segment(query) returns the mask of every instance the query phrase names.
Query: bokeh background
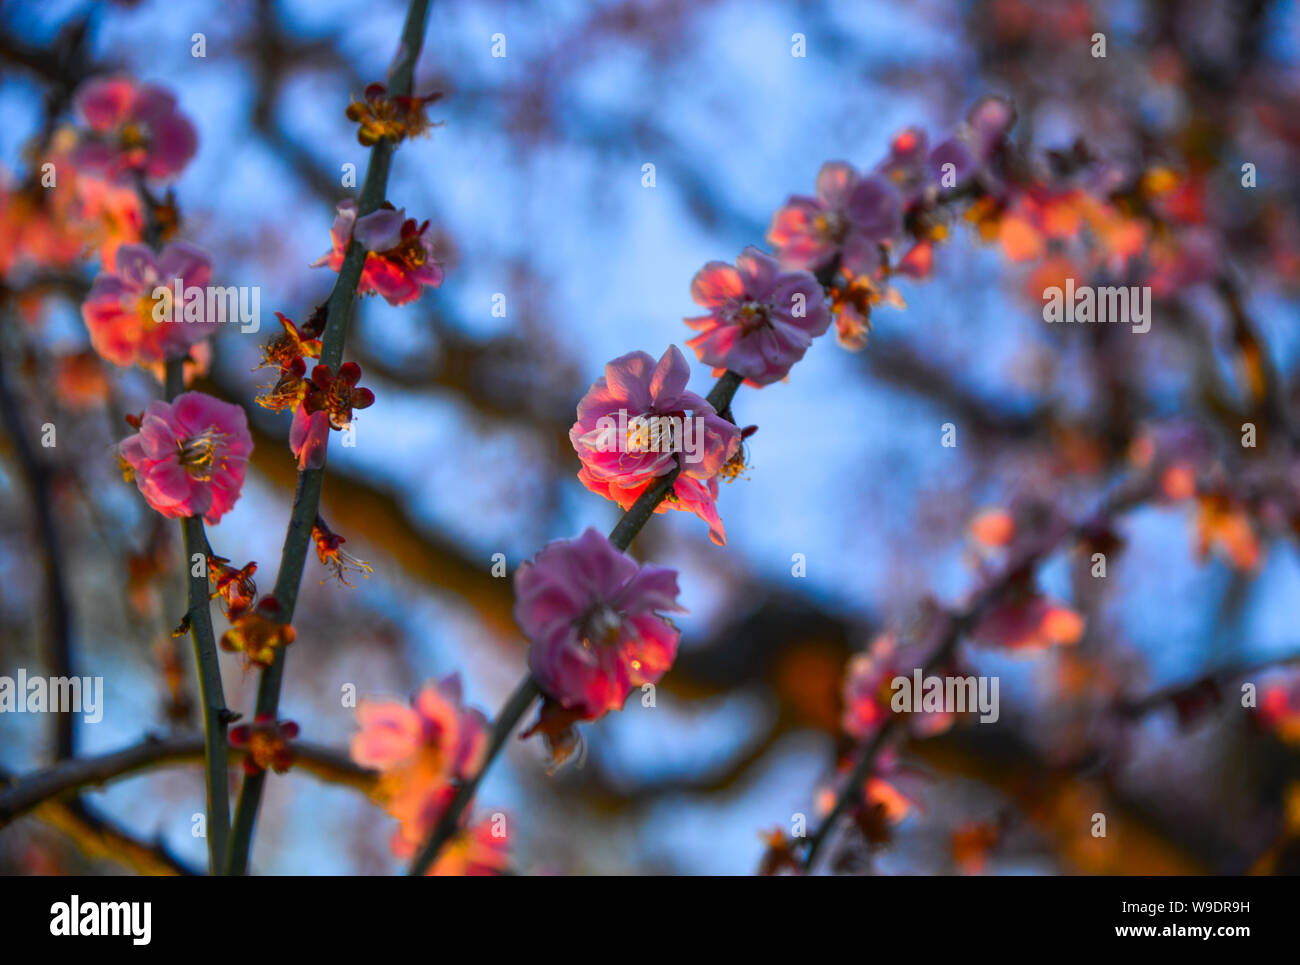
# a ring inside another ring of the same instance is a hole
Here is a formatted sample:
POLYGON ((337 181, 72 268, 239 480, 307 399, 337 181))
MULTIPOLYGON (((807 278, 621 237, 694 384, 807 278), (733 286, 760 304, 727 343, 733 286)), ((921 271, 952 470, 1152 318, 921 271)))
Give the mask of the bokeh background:
MULTIPOLYGON (((375 575, 343 588, 309 557, 281 708, 314 743, 345 749, 356 727, 340 691, 405 698, 425 679, 459 670, 470 702, 493 715, 525 668, 509 581, 491 576, 493 553, 517 565, 549 540, 613 526, 618 508, 582 488, 567 433, 577 400, 615 355, 684 343, 693 273, 762 240, 771 214, 790 193, 808 193, 824 160, 873 166, 908 124, 940 137, 985 93, 1014 101, 1019 144, 1065 149, 1077 140, 1132 170, 1160 163, 1205 175, 1209 208, 1274 371, 1284 411, 1296 411, 1300 262, 1300 8, 1294 2, 890 2, 435 0, 414 88, 445 92, 431 113, 443 126, 397 150, 388 199, 436 225, 447 281, 408 308, 363 300, 346 346, 379 400, 358 417, 356 447, 331 446, 322 513, 375 575), (1257 165, 1258 187, 1240 187, 1241 163, 1257 165), (1107 58, 1090 55, 1093 32, 1106 32, 1107 58), (807 57, 791 56, 792 34, 805 35, 807 57)), ((722 488, 725 550, 687 513, 657 515, 632 547, 638 556, 681 570, 683 650, 650 711, 638 703, 585 728, 582 759, 549 775, 539 743, 514 741, 479 791, 477 811, 509 814, 515 867, 524 872, 752 873, 765 849, 760 833, 813 809, 835 759, 844 661, 886 627, 907 627, 929 598, 959 602, 976 579, 967 527, 976 511, 1034 497, 1081 517, 1122 473, 1142 427, 1175 418, 1214 422, 1209 381, 1240 402, 1245 391, 1224 306, 1205 285, 1160 302, 1148 336, 1044 325, 1024 268, 960 224, 927 283, 897 282, 907 308, 882 308, 860 354, 820 338, 786 383, 737 394, 737 422, 754 426, 747 477, 722 488), (961 426, 957 449, 939 445, 944 422, 961 426)), ((962 727, 904 752, 919 806, 860 867, 888 873, 969 871, 970 829, 996 828, 980 868, 1007 873, 1278 870, 1294 859, 1296 750, 1236 706, 1237 681, 1285 679, 1300 650, 1300 567, 1293 532, 1261 532, 1264 554, 1253 571, 1196 552, 1192 506, 1144 507, 1123 522, 1126 551, 1099 582, 1063 553, 1043 567, 1041 586, 1087 616, 1088 632, 1072 653, 966 654, 970 667, 1002 676, 1002 721, 962 727), (1193 716, 1158 701, 1139 714, 1111 714, 1115 695, 1138 697, 1225 673, 1227 699, 1193 716), (1112 816, 1108 843, 1088 835, 1093 811, 1112 816)), ((242 500, 209 535, 214 549, 272 585, 296 473, 286 442, 289 419, 251 405, 268 372, 251 372, 276 309, 300 321, 331 289, 333 273, 307 266, 326 249, 343 164, 366 165, 343 107, 388 68, 406 8, 399 0, 4 2, 0 19, 0 161, 12 182, 33 168, 27 145, 67 115, 68 93, 85 77, 118 70, 171 88, 200 133, 199 155, 175 185, 184 237, 212 252, 217 283, 261 288, 262 334, 221 333, 205 389, 249 408, 257 446, 242 500), (191 56, 193 33, 206 34, 207 57, 191 56)), ((77 753, 94 754, 197 725, 189 642, 168 637, 183 609, 179 538, 121 479, 110 447, 157 387, 145 372, 114 373, 111 392, 82 404, 53 389, 58 358, 88 348, 77 297, 95 269, 52 276, 19 266, 4 279, 3 361, 25 431, 56 422, 59 445, 39 453, 62 547, 75 672, 105 677, 104 720, 77 728, 77 753)), ((296 772, 270 779, 252 863, 262 873, 392 873, 391 820, 357 791, 296 772)), ((0 673, 41 672, 51 618, 30 486, 8 435, 0 439, 0 673)), ((205 862, 189 818, 202 807, 201 771, 191 763, 148 772, 85 795, 84 812, 194 869, 205 862)), ((0 829, 0 871, 130 871, 131 863, 40 813, 0 829)), ((0 714, 0 768, 17 775, 50 761, 49 720, 0 714)), ((251 709, 257 676, 222 656, 227 702, 251 709)), ((706 391, 711 375, 693 360, 692 389, 706 391)))

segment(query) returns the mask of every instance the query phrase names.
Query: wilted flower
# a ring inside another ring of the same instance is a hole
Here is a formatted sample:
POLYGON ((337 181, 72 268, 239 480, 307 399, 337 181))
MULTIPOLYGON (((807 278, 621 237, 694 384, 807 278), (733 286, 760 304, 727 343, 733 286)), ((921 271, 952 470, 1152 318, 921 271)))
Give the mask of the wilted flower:
POLYGON ((407 138, 425 134, 432 125, 425 112, 425 106, 441 97, 440 92, 422 96, 388 96, 386 88, 383 84, 374 83, 366 87, 363 99, 352 100, 346 111, 348 119, 359 123, 358 142, 368 148, 384 138, 396 144, 407 138))
POLYGON ((715 503, 718 489, 717 474, 740 447, 740 429, 718 416, 706 399, 686 389, 690 369, 682 353, 672 345, 657 362, 645 352, 633 352, 611 361, 577 406, 577 420, 568 434, 583 465, 577 474, 584 485, 627 509, 654 481, 681 466, 669 495, 655 510, 680 509, 693 512, 709 524, 711 540, 725 544, 725 534, 715 503), (649 426, 670 427, 668 432, 649 433, 643 430, 649 426))
POLYGON ((244 724, 231 728, 228 736, 230 745, 236 749, 245 751, 243 766, 246 774, 255 775, 271 770, 279 774, 287 772, 293 764, 294 754, 289 742, 299 735, 299 726, 293 721, 276 721, 268 714, 258 714, 253 724, 244 724))
POLYGON ((177 396, 173 402, 155 401, 148 406, 140 422, 139 432, 123 441, 117 449, 130 474, 151 507, 167 517, 178 518, 201 515, 209 523, 216 523, 231 509, 238 498, 253 445, 243 408, 199 392, 188 392, 177 396))
POLYGON ((443 280, 443 271, 434 258, 432 233, 427 220, 422 224, 405 217, 405 211, 386 206, 358 219, 356 201, 349 199, 338 202, 336 219, 331 229, 332 250, 313 263, 313 267, 327 265, 337 273, 342 264, 349 244, 353 238, 368 251, 358 289, 362 294, 379 293, 392 305, 401 305, 417 299, 425 287, 438 287, 443 280))
POLYGON ((166 178, 179 173, 193 156, 197 146, 196 134, 190 122, 177 110, 175 97, 163 88, 150 84, 138 84, 130 78, 118 77, 90 81, 77 93, 76 106, 93 134, 75 152, 77 163, 101 170, 114 179, 137 173, 153 178, 166 178))
POLYGON ((221 638, 221 647, 227 651, 243 653, 249 664, 265 668, 271 666, 278 652, 295 641, 297 633, 291 625, 280 622, 281 608, 274 596, 266 596, 250 610, 245 610, 234 616, 231 626, 221 638))
POLYGON ((350 586, 347 576, 349 569, 362 573, 366 578, 374 571, 370 564, 353 556, 340 548, 341 544, 346 542, 345 538, 332 532, 321 517, 317 516, 312 532, 319 560, 342 584, 350 586))
POLYGON ((257 594, 257 589, 253 577, 257 568, 256 562, 251 562, 242 568, 237 569, 229 565, 228 559, 210 554, 207 558, 208 576, 213 586, 212 598, 220 598, 220 607, 229 616, 238 614, 253 604, 257 594))
POLYGON ((671 665, 676 655, 678 631, 661 613, 679 611, 676 571, 647 564, 639 565, 592 528, 576 539, 553 541, 533 561, 525 563, 515 572, 515 618, 530 642, 529 665, 544 691, 582 719, 595 719, 621 707, 633 687, 656 682, 671 665))
POLYGON ((280 312, 275 312, 276 316, 282 326, 283 332, 266 343, 262 349, 262 359, 257 368, 275 366, 282 369, 292 364, 295 360, 320 357, 321 345, 320 338, 308 337, 305 331, 301 331, 291 320, 280 312))
POLYGON ((215 332, 216 322, 203 319, 197 307, 207 299, 188 301, 184 309, 175 303, 174 288, 178 279, 184 294, 193 288, 204 291, 212 274, 207 253, 189 244, 180 242, 167 245, 157 257, 145 245, 129 244, 118 248, 113 269, 97 275, 81 309, 94 349, 104 358, 120 366, 160 363, 187 355, 192 346, 215 332), (196 319, 182 317, 186 312, 196 319))
POLYGON ((715 375, 729 369, 745 377, 748 385, 763 386, 784 378, 793 364, 801 359, 814 338, 824 333, 831 322, 822 287, 808 271, 783 271, 777 260, 750 246, 738 258, 735 267, 714 260, 698 272, 691 283, 692 298, 710 312, 706 315, 684 319, 687 325, 701 333, 687 342, 701 361, 715 367, 715 375))
POLYGON ((328 365, 318 363, 313 370, 305 401, 307 412, 322 412, 327 414, 331 428, 344 429, 351 425, 353 409, 364 409, 373 404, 376 398, 370 389, 356 387, 361 375, 361 368, 354 362, 343 363, 336 376, 328 365))

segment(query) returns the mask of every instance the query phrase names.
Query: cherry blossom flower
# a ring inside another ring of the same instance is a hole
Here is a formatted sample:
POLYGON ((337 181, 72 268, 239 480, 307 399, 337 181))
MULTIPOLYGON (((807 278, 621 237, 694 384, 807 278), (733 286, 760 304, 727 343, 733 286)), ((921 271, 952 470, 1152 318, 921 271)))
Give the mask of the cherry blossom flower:
POLYGON ((578 477, 587 488, 627 508, 660 477, 681 466, 668 497, 656 509, 656 513, 673 509, 691 511, 709 524, 711 540, 724 546, 726 533, 717 512, 718 474, 740 448, 741 430, 720 417, 704 398, 686 389, 690 369, 683 354, 672 345, 657 362, 645 352, 632 352, 607 363, 604 375, 593 384, 577 406, 577 420, 568 434, 582 464, 578 477), (647 427, 672 426, 670 433, 646 432, 647 427))
POLYGON ((596 530, 589 529, 576 539, 553 541, 534 560, 523 564, 515 573, 515 618, 530 642, 529 666, 545 693, 580 719, 595 719, 622 706, 632 688, 658 681, 671 665, 677 652, 678 631, 662 612, 679 612, 676 571, 648 564, 640 565, 615 547, 596 530))
POLYGON ((271 770, 278 774, 286 773, 294 762, 294 752, 289 742, 299 735, 299 727, 294 721, 275 721, 270 714, 258 714, 253 723, 240 725, 230 729, 228 737, 231 747, 245 751, 243 766, 246 774, 255 775, 271 770))
POLYGON ((217 322, 203 319, 205 299, 192 300, 191 289, 206 289, 211 273, 209 257, 201 249, 183 242, 168 244, 158 257, 145 245, 127 244, 117 249, 113 269, 97 275, 82 307, 82 316, 88 328, 92 345, 101 356, 119 366, 148 365, 185 357, 198 342, 214 333, 217 322), (174 293, 178 278, 186 305, 176 306, 174 293))
POLYGON ((251 609, 246 609, 233 615, 231 626, 220 640, 221 647, 227 651, 243 653, 249 666, 271 667, 278 653, 296 640, 296 632, 292 626, 281 621, 282 608, 274 596, 265 596, 251 609))
POLYGON ((902 229, 903 196, 889 178, 878 175, 863 177, 849 164, 842 162, 826 162, 817 176, 815 197, 793 196, 774 214, 767 236, 783 268, 816 270, 829 266, 839 257, 841 267, 851 276, 874 276, 881 266, 880 245, 898 237, 902 229))
POLYGON ((229 559, 209 554, 207 562, 209 580, 213 585, 212 598, 219 598, 221 608, 228 616, 237 615, 253 604, 257 594, 257 588, 253 578, 258 565, 252 561, 242 568, 237 569, 229 565, 229 559))
POLYGON ((202 515, 209 524, 216 524, 238 500, 253 445, 243 408, 199 392, 188 392, 177 396, 173 402, 155 401, 148 406, 140 422, 139 431, 122 442, 118 451, 129 473, 152 508, 170 519, 202 515))
POLYGON ((433 239, 428 220, 421 224, 405 217, 405 211, 386 206, 358 219, 356 201, 345 199, 337 204, 337 215, 331 230, 333 249, 313 263, 313 267, 327 265, 336 272, 341 268, 350 241, 354 238, 368 251, 358 289, 363 294, 379 293, 392 305, 402 305, 417 299, 426 287, 438 287, 443 279, 442 267, 434 260, 433 239))
POLYGON ((318 364, 313 369, 305 401, 305 407, 310 412, 323 412, 327 415, 330 426, 335 429, 345 429, 351 424, 353 409, 364 409, 373 404, 376 398, 371 390, 356 386, 362 374, 360 367, 354 362, 343 363, 336 376, 328 365, 318 364))
MULTIPOLYGON (((921 665, 903 658, 894 633, 885 633, 876 638, 867 651, 854 654, 849 661, 844 681, 842 726, 845 733, 857 741, 864 741, 876 732, 894 712, 892 702, 896 693, 891 682, 900 675, 910 677, 914 668, 921 665)), ((906 718, 910 729, 918 736, 932 736, 945 730, 953 724, 956 714, 944 711, 921 712, 918 706, 907 709, 906 718)), ((919 704, 921 694, 914 694, 914 700, 919 704)))
POLYGON ((707 315, 685 319, 686 324, 701 333, 687 342, 702 362, 714 366, 716 375, 728 369, 744 376, 748 385, 763 386, 787 377, 790 367, 802 358, 814 337, 824 334, 831 321, 821 286, 809 271, 784 271, 776 259, 751 246, 743 250, 734 267, 719 261, 710 262, 692 279, 691 290, 693 300, 710 311, 707 315))
MULTIPOLYGON (((502 874, 509 869, 508 834, 498 833, 493 819, 487 818, 475 825, 461 828, 449 838, 440 851, 437 859, 425 874, 431 876, 492 876, 502 874)), ((399 852, 399 857, 410 857, 414 852, 407 854, 399 852)))
POLYGON ((116 77, 90 81, 77 93, 76 107, 92 133, 79 147, 75 156, 79 164, 101 170, 115 180, 137 173, 153 178, 168 178, 178 174, 195 154, 197 139, 193 126, 177 109, 175 97, 163 88, 150 84, 138 84, 130 78, 116 77))
POLYGON ((475 772, 486 754, 489 724, 481 712, 463 706, 460 676, 454 673, 439 681, 426 683, 407 706, 394 700, 360 700, 356 713, 360 729, 351 742, 351 756, 358 764, 380 771, 376 794, 390 814, 400 822, 393 843, 394 851, 403 858, 412 855, 440 819, 455 792, 454 784, 475 772))
POLYGON ((425 106, 442 97, 438 92, 422 96, 388 96, 385 85, 374 83, 366 87, 363 99, 354 99, 349 105, 346 112, 348 119, 359 123, 357 137, 360 144, 368 147, 385 138, 396 144, 408 138, 423 135, 433 126, 425 112, 425 106))

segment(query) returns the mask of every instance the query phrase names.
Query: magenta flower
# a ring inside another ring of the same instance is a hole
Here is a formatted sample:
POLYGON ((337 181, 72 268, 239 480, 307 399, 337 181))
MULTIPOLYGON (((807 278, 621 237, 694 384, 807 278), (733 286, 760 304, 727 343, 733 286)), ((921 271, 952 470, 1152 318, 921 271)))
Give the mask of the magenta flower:
POLYGON ((676 654, 679 631, 659 611, 683 611, 677 603, 678 590, 675 570, 638 563, 616 548, 595 529, 587 529, 579 538, 549 543, 534 560, 523 564, 515 574, 515 619, 530 641, 529 666, 544 691, 579 719, 595 719, 622 706, 632 688, 658 681, 671 665, 676 654))
POLYGON ((253 444, 243 408, 200 392, 188 392, 177 396, 173 402, 153 401, 145 411, 136 434, 125 439, 118 448, 128 480, 133 478, 150 507, 169 518, 201 516, 210 524, 215 524, 232 508, 239 496, 253 444))
POLYGON ((786 377, 792 365, 801 359, 814 338, 826 332, 831 320, 822 288, 809 271, 783 271, 777 260, 750 246, 738 258, 735 267, 719 261, 710 262, 694 276, 691 286, 692 299, 710 311, 708 315, 684 319, 687 325, 701 333, 687 341, 702 362, 714 366, 716 375, 728 369, 746 377, 747 384, 761 387, 786 377))
POLYGON ((655 511, 675 509, 693 512, 710 525, 711 540, 724 546, 725 533, 716 509, 719 471, 740 448, 740 429, 718 416, 706 399, 686 389, 690 369, 684 355, 672 345, 656 363, 646 352, 632 352, 607 363, 604 376, 594 382, 577 407, 577 420, 568 435, 582 463, 578 476, 586 487, 627 509, 655 481, 680 464, 681 470, 667 499, 655 511))
POLYGON ((828 266, 839 256, 841 267, 853 276, 864 275, 874 276, 880 267, 880 245, 901 234, 903 198, 891 181, 879 175, 863 178, 846 162, 826 162, 817 175, 816 197, 792 196, 774 215, 767 236, 784 268, 815 270, 828 266))
POLYGON ((361 730, 351 741, 351 756, 358 764, 380 771, 376 794, 400 824, 392 845, 399 857, 410 857, 439 820, 455 792, 455 784, 477 770, 487 750, 488 723, 481 711, 463 706, 461 682, 456 673, 435 682, 426 683, 408 706, 398 701, 360 700, 356 713, 361 730))
POLYGON ((130 78, 118 77, 90 81, 77 93, 76 106, 93 134, 77 148, 75 158, 78 163, 101 171, 116 181, 136 172, 152 178, 168 178, 179 173, 196 152, 197 138, 193 125, 177 110, 175 98, 169 91, 152 84, 138 84, 130 78))
POLYGON ((386 206, 358 219, 356 201, 349 199, 338 202, 336 219, 331 229, 332 250, 314 262, 312 267, 327 265, 337 273, 342 264, 350 241, 354 237, 368 252, 358 290, 363 294, 378 293, 393 305, 402 305, 417 299, 426 287, 439 287, 444 277, 441 266, 434 260, 432 232, 427 221, 420 225, 413 219, 406 219, 404 211, 386 206))
POLYGON ((81 309, 94 348, 103 358, 122 367, 134 364, 148 365, 186 356, 194 345, 215 332, 217 322, 206 319, 206 289, 211 273, 209 258, 200 248, 181 242, 168 244, 158 257, 145 245, 133 244, 123 245, 117 250, 113 271, 97 275, 81 309), (174 294, 179 284, 183 299, 178 303, 174 294))
POLYGON ((944 188, 953 188, 965 181, 976 168, 977 159, 973 151, 961 140, 955 137, 947 139, 931 150, 927 134, 919 128, 907 128, 893 138, 889 155, 877 168, 878 173, 891 181, 903 195, 905 207, 924 194, 944 188), (946 183, 944 175, 951 175, 946 183))

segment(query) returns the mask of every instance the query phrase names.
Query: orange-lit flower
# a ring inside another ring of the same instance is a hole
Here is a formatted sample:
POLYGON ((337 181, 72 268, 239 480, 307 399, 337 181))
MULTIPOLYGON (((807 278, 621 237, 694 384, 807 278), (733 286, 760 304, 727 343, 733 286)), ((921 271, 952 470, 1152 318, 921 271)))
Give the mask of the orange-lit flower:
POLYGON ((330 426, 335 429, 345 429, 351 424, 353 409, 364 409, 373 404, 376 398, 370 389, 356 387, 361 375, 361 368, 354 362, 343 363, 336 376, 328 365, 318 363, 313 370, 305 402, 308 413, 327 412, 330 426))
POLYGON ((319 338, 308 336, 304 330, 300 330, 291 320, 280 312, 275 312, 276 316, 283 329, 283 333, 268 341, 262 348, 262 359, 257 368, 275 366, 284 369, 298 359, 319 357, 321 346, 319 338))
POLYGON ((321 517, 317 516, 312 532, 319 560, 340 582, 347 586, 351 585, 347 578, 347 572, 354 569, 366 578, 374 571, 370 564, 353 556, 340 548, 346 539, 332 532, 321 517))
POLYGON ((231 626, 222 637, 220 642, 223 649, 233 652, 242 652, 249 664, 266 668, 272 664, 278 651, 294 642, 296 633, 292 626, 279 621, 281 607, 274 597, 266 596, 253 609, 244 611, 235 616, 231 626))
POLYGON ((257 714, 254 723, 236 726, 229 731, 230 746, 244 751, 243 768, 248 775, 255 775, 271 770, 281 775, 290 769, 294 760, 294 752, 289 742, 299 735, 299 726, 293 721, 276 721, 268 714, 257 714))
POLYGON ((1262 554, 1262 547, 1252 525, 1251 518, 1242 505, 1225 492, 1203 494, 1198 499, 1198 511, 1196 521, 1196 536, 1197 552, 1202 560, 1207 558, 1212 549, 1218 549, 1237 569, 1249 571, 1258 567, 1262 554))
POLYGON ((463 827, 454 833, 440 851, 437 859, 426 873, 430 876, 490 876, 503 874, 509 868, 508 839, 504 819, 488 818, 471 827, 463 827))
POLYGON ((210 554, 207 558, 209 580, 214 586, 211 598, 220 598, 220 606, 227 615, 237 615, 252 605, 257 595, 257 588, 252 576, 258 567, 254 561, 241 568, 237 569, 228 565, 229 559, 210 554))
POLYGON ((439 99, 442 93, 437 92, 422 96, 388 96, 385 85, 374 83, 366 88, 363 99, 353 99, 346 111, 347 119, 360 123, 357 135, 360 144, 368 147, 385 138, 396 144, 408 138, 426 134, 433 125, 425 114, 425 106, 439 99))

